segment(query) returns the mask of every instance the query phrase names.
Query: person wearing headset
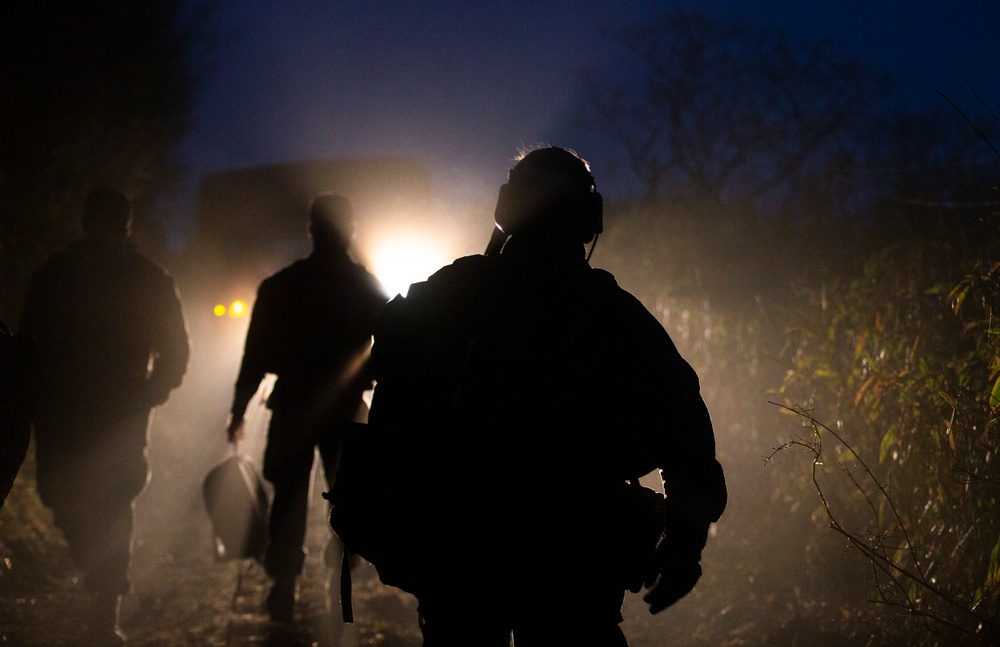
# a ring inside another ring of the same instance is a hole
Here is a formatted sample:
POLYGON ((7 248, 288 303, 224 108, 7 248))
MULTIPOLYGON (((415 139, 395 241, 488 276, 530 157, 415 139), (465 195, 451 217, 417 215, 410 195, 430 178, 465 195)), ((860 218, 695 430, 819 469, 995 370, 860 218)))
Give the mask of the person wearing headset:
POLYGON ((544 147, 522 154, 500 190, 495 215, 496 228, 486 253, 457 259, 385 306, 374 337, 372 368, 376 383, 368 425, 391 440, 402 459, 392 463, 394 507, 411 505, 413 523, 397 535, 400 553, 393 561, 374 562, 382 580, 416 594, 425 647, 468 645, 507 647, 512 634, 518 647, 561 644, 627 646, 620 624, 625 591, 647 589, 644 598, 654 614, 687 595, 701 576, 700 559, 710 525, 719 519, 728 501, 725 478, 716 457, 714 432, 693 368, 681 357, 661 324, 607 272, 590 267, 586 247, 602 230, 602 202, 587 162, 567 148, 544 147), (659 469, 667 497, 638 485, 639 477, 659 469))

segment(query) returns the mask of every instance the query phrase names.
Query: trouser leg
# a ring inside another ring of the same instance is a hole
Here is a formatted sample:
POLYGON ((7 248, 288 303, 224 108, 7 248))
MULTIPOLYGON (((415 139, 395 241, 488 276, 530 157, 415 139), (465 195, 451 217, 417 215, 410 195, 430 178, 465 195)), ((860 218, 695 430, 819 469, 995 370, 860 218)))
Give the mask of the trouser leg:
POLYGON ((128 574, 133 526, 133 504, 129 502, 105 509, 82 503, 71 510, 55 510, 55 523, 64 532, 73 562, 85 573, 84 584, 86 589, 105 594, 123 594, 129 592, 130 584, 128 574))
POLYGON ((303 541, 305 537, 308 502, 308 471, 304 479, 298 476, 274 481, 274 500, 272 506, 270 522, 270 541, 265 556, 265 569, 274 581, 266 602, 266 609, 273 620, 281 622, 292 622, 296 596, 296 580, 302 569, 304 561, 303 541))
POLYGON ((294 579, 301 572, 304 561, 303 547, 306 531, 309 489, 315 455, 315 443, 307 435, 295 417, 277 412, 273 412, 263 466, 265 478, 272 483, 274 491, 269 524, 270 532, 270 543, 265 556, 265 569, 275 579, 294 579))
POLYGON ((125 640, 118 627, 118 621, 121 596, 117 595, 107 595, 98 593, 94 595, 89 607, 88 616, 88 629, 82 643, 88 647, 121 647, 125 645, 125 640))
POLYGON ((568 625, 562 623, 515 627, 514 632, 514 647, 549 647, 562 644, 569 645, 588 645, 594 647, 628 647, 628 643, 621 628, 618 623, 594 623, 586 622, 582 624, 576 623, 568 625))
POLYGON ((133 500, 140 494, 148 478, 148 467, 145 455, 146 435, 149 419, 148 410, 136 414, 112 419, 98 418, 79 421, 47 420, 41 428, 48 432, 39 434, 40 447, 37 456, 39 463, 38 484, 46 505, 52 508, 56 525, 64 532, 73 561, 85 572, 85 588, 106 593, 124 594, 130 590, 128 575, 134 520, 133 500), (60 422, 71 425, 68 429, 62 429, 60 422))
POLYGON ((549 600, 525 607, 520 595, 514 593, 509 607, 497 600, 489 601, 466 594, 466 599, 420 599, 420 618, 425 647, 461 647, 472 645, 479 647, 508 647, 512 636, 514 647, 551 647, 555 645, 585 645, 595 647, 629 647, 620 625, 620 605, 624 595, 613 591, 596 599, 584 600, 577 606, 565 606, 558 603, 552 604, 559 591, 548 589, 549 600))
MULTIPOLYGON (((497 607, 481 600, 431 596, 419 599, 420 626, 423 637, 423 647, 510 647, 511 627, 497 607)), ((569 644, 557 642, 552 644, 569 644)))
POLYGON ((275 412, 272 417, 264 460, 264 475, 273 485, 274 493, 269 524, 270 542, 265 555, 265 570, 275 580, 266 602, 266 607, 272 619, 281 622, 291 622, 296 594, 296 580, 302 570, 305 558, 304 543, 306 533, 310 482, 315 454, 314 443, 305 433, 295 418, 275 412))
POLYGON ((83 644, 99 646, 115 646, 124 644, 124 639, 118 630, 120 597, 131 589, 128 575, 133 525, 133 506, 131 502, 108 506, 100 505, 91 498, 85 497, 76 507, 55 510, 56 524, 63 530, 73 560, 84 572, 84 586, 90 597, 85 619, 86 630, 83 644))
POLYGON ((559 644, 574 645, 589 645, 595 647, 628 647, 628 643, 620 626, 624 591, 611 587, 604 589, 588 586, 581 581, 574 585, 570 583, 566 588, 530 586, 522 590, 522 594, 517 596, 513 625, 514 647, 548 647, 559 644))
POLYGON ((103 550, 99 549, 92 559, 92 566, 87 576, 91 588, 103 592, 119 594, 126 594, 131 589, 128 572, 131 553, 132 535, 134 523, 134 511, 132 502, 118 507, 115 513, 108 519, 108 541, 103 550))
POLYGON ((265 557, 266 572, 276 579, 295 579, 302 570, 305 555, 303 547, 306 531, 308 504, 309 477, 307 472, 303 478, 299 473, 273 482, 274 488, 274 496, 269 524, 270 532, 270 541, 265 557))

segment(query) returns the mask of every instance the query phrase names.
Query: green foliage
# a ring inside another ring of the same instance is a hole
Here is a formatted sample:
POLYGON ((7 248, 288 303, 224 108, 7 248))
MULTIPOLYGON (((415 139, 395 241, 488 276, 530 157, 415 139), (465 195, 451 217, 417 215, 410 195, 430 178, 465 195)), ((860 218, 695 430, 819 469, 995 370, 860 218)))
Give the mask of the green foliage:
POLYGON ((796 43, 786 35, 748 33, 745 28, 689 12, 663 11, 659 19, 614 31, 616 42, 634 58, 634 76, 643 86, 589 79, 585 121, 615 144, 619 162, 631 172, 640 203, 611 206, 598 258, 657 315, 701 377, 734 498, 713 545, 729 551, 732 567, 773 605, 767 612, 834 617, 838 632, 869 631, 874 644, 934 644, 939 631, 974 644, 996 618, 996 457, 995 396, 1000 398, 995 318, 967 305, 997 291, 988 260, 997 260, 995 196, 983 196, 982 134, 997 130, 944 112, 912 114, 885 109, 885 83, 822 44, 796 43), (758 406, 777 391, 791 408, 799 402, 820 409, 834 437, 819 458, 813 435, 791 444, 811 451, 812 469, 750 469, 772 434, 773 413, 758 406), (885 608, 906 611, 904 623, 878 615, 885 608), (846 560, 843 537, 864 560, 846 560), (977 273, 980 278, 952 295, 952 289, 977 273), (752 528, 753 541, 740 545, 745 528, 752 528), (831 513, 843 532, 830 534, 831 513), (819 489, 824 505, 815 506, 812 490, 819 489), (869 590, 880 606, 867 604, 869 590))
POLYGON ((821 414, 834 418, 836 431, 818 424, 812 412, 804 412, 817 435, 811 442, 792 441, 812 448, 815 458, 814 481, 834 525, 871 563, 875 601, 907 612, 902 623, 889 624, 914 644, 937 644, 947 636, 951 644, 992 644, 1000 631, 997 540, 1000 524, 996 512, 1000 490, 1000 429, 996 396, 1000 353, 997 319, 1000 314, 1000 265, 971 261, 964 276, 950 277, 949 264, 940 262, 948 250, 925 244, 896 246, 872 258, 861 278, 805 295, 809 305, 789 330, 791 366, 781 390, 789 403, 815 401, 833 408, 821 414), (835 471, 822 463, 820 428, 835 437, 840 466, 835 471), (908 625, 929 622, 933 632, 918 632, 908 625), (843 488, 845 474, 851 487, 843 488))

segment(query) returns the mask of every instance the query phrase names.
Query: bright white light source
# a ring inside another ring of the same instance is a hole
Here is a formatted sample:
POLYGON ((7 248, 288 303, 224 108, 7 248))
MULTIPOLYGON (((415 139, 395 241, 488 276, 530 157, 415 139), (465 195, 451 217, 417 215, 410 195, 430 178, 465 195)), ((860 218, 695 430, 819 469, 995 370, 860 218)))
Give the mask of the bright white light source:
POLYGON ((230 305, 229 312, 229 316, 234 318, 238 318, 243 316, 247 314, 248 310, 246 303, 240 300, 236 300, 230 305))
POLYGON ((399 294, 405 295, 410 284, 424 279, 451 260, 443 246, 423 235, 409 235, 401 233, 385 237, 377 243, 370 257, 371 263, 370 271, 379 279, 390 297, 399 294))

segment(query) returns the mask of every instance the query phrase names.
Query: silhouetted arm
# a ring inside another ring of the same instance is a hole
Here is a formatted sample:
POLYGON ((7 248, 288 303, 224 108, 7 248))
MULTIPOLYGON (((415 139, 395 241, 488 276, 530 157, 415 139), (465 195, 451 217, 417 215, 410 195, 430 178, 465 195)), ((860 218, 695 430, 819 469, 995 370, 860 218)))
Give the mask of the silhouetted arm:
POLYGON ((644 471, 658 467, 666 498, 664 533, 656 552, 655 566, 648 575, 646 585, 649 589, 644 597, 654 614, 675 603, 690 591, 701 577, 701 556, 711 524, 718 520, 726 507, 728 496, 723 470, 716 457, 716 445, 712 421, 701 393, 698 375, 681 356, 660 323, 646 311, 632 302, 623 305, 622 310, 631 305, 631 342, 643 351, 633 356, 635 380, 630 426, 638 431, 636 443, 645 448, 645 456, 652 460, 644 464, 644 471))
POLYGON ((235 383, 230 422, 228 430, 231 440, 236 427, 242 423, 248 405, 268 371, 268 345, 275 342, 271 337, 274 324, 273 319, 275 315, 270 290, 263 283, 258 292, 251 316, 239 373, 235 383))
POLYGON ((715 456, 715 441, 710 416, 700 393, 695 389, 681 399, 674 436, 674 450, 667 452, 660 470, 666 498, 664 535, 656 551, 656 570, 650 573, 646 583, 648 590, 644 597, 652 613, 657 613, 675 603, 692 590, 702 575, 701 554, 706 544, 710 525, 719 519, 727 504, 728 494, 723 470, 715 456))
POLYGON ((699 392, 695 389, 684 397, 681 410, 677 416, 673 447, 664 453, 664 463, 659 467, 665 493, 675 514, 682 515, 706 527, 720 518, 728 502, 728 494, 723 470, 716 458, 714 432, 709 412, 699 392))
POLYGON ((610 307, 621 312, 620 337, 628 340, 630 349, 619 372, 629 378, 625 383, 625 395, 615 395, 631 402, 625 413, 625 431, 635 436, 629 442, 630 452, 644 459, 641 474, 659 468, 665 493, 675 514, 682 515, 705 527, 718 520, 727 505, 727 491, 723 470, 716 458, 716 443, 711 416, 701 393, 698 375, 678 351, 660 322, 630 295, 619 293, 617 302, 610 307))
POLYGON ((154 406, 165 403, 171 391, 181 385, 189 361, 190 349, 186 325, 180 301, 175 286, 170 282, 164 287, 157 334, 152 351, 153 359, 153 367, 147 381, 149 404, 154 406))
POLYGON ((51 292, 50 283, 45 280, 43 271, 40 271, 31 276, 22 310, 19 326, 17 334, 32 338, 36 340, 43 336, 46 324, 52 317, 52 308, 49 304, 53 301, 49 294, 51 292))

